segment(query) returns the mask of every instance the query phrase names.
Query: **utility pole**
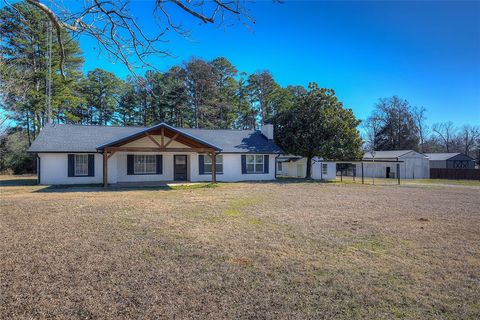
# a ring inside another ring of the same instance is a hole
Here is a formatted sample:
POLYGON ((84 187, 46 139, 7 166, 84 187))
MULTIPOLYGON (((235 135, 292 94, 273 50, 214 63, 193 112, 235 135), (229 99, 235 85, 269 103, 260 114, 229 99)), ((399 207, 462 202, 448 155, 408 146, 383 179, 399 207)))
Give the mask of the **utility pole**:
POLYGON ((46 106, 47 120, 47 124, 51 124, 52 122, 51 96, 52 92, 52 35, 52 26, 51 21, 48 21, 46 29, 47 53, 47 63, 46 86, 46 106))

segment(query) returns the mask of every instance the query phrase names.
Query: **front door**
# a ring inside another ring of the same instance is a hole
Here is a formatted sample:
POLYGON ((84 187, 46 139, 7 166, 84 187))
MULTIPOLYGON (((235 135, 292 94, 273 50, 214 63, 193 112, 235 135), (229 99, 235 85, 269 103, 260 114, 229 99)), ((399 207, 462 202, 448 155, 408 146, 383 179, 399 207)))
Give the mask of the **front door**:
POLYGON ((391 168, 387 166, 386 169, 386 178, 390 178, 390 176, 391 168))
POLYGON ((174 180, 177 181, 186 181, 187 179, 187 156, 185 155, 174 155, 174 180))

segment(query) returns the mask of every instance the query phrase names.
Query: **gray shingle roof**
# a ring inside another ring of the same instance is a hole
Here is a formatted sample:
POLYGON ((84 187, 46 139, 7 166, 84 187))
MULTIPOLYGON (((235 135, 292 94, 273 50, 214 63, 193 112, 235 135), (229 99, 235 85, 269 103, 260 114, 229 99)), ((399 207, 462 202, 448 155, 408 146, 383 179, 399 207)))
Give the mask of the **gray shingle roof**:
POLYGON ((460 154, 461 153, 426 153, 425 155, 429 157, 429 160, 433 160, 438 161, 447 160, 451 158, 460 154))
MULTIPOLYGON (((408 153, 414 151, 412 150, 392 150, 390 151, 375 151, 375 159, 384 159, 397 158, 402 156, 408 153)), ((372 159, 372 153, 368 152, 364 154, 363 159, 372 159)))
MULTIPOLYGON (((91 126, 63 124, 57 124, 55 125, 45 126, 32 144, 28 151, 31 152, 96 152, 99 147, 143 131, 148 128, 142 127, 91 126)), ((179 128, 175 129, 179 131, 215 146, 219 148, 223 152, 246 153, 282 153, 283 151, 272 141, 263 136, 260 131, 250 130, 191 129, 179 128)))

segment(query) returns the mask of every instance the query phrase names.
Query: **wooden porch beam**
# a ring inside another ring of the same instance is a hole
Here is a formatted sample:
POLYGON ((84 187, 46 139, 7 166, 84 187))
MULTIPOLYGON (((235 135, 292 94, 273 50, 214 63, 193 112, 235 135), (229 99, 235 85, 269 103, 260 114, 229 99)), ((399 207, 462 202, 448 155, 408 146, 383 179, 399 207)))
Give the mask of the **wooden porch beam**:
POLYGON ((109 152, 108 155, 107 159, 110 159, 115 153, 115 151, 111 151, 113 152, 109 152))
POLYGON ((146 136, 156 145, 160 148, 162 148, 162 145, 155 139, 150 135, 147 133, 146 136))
POLYGON ((212 174, 212 183, 216 183, 216 153, 214 152, 211 153, 212 162, 212 166, 211 170, 212 174))
POLYGON ((106 147, 104 151, 111 152, 123 151, 130 152, 188 152, 207 153, 211 153, 215 151, 211 148, 168 148, 162 147, 164 148, 144 147, 106 147))
POLYGON ((107 187, 108 185, 108 151, 104 150, 103 155, 103 187, 107 187))
POLYGON ((164 148, 165 148, 175 140, 179 135, 178 133, 174 135, 164 146, 164 148))
POLYGON ((164 127, 161 127, 161 147, 164 147, 164 127))

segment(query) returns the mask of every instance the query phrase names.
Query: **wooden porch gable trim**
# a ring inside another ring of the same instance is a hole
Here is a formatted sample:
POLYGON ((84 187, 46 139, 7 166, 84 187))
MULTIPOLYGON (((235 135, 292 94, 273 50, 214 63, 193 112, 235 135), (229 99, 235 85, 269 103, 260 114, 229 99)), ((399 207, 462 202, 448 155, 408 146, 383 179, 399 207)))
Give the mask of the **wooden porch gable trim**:
POLYGON ((161 147, 165 146, 164 145, 164 127, 162 127, 161 130, 161 147))
POLYGON ((211 153, 216 151, 212 148, 182 148, 148 147, 107 147, 103 150, 105 151, 112 152, 120 151, 129 152, 186 152, 207 153, 211 153))
POLYGON ((107 148, 120 147, 135 141, 146 137, 159 148, 165 148, 170 145, 174 140, 190 148, 208 148, 220 151, 221 149, 205 141, 203 141, 195 137, 164 124, 160 125, 162 126, 152 127, 152 128, 117 141, 100 147, 97 149, 102 150, 107 148), (158 140, 153 136, 159 136, 158 140))
POLYGON ((174 141, 176 140, 176 139, 179 135, 177 132, 164 146, 165 148, 174 141))
POLYGON ((161 143, 158 142, 150 133, 146 133, 146 137, 148 137, 157 147, 161 148, 165 148, 169 145, 174 141, 176 140, 179 135, 177 132, 173 137, 172 136, 166 144, 164 142, 165 135, 164 134, 164 128, 161 128, 161 136, 160 134, 161 139, 161 143))
POLYGON ((156 145, 160 148, 164 147, 163 146, 163 135, 162 138, 162 144, 158 143, 159 142, 148 133, 145 135, 156 145))

